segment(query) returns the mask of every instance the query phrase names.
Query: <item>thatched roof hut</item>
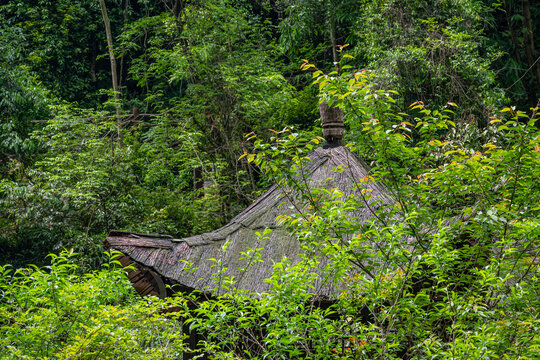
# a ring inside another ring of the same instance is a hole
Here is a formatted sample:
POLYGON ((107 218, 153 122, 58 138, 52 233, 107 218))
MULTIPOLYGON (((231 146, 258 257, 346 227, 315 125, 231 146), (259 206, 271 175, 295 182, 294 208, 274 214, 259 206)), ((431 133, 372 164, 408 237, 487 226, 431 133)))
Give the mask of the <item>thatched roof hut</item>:
MULTIPOLYGON (((165 296, 167 292, 164 284, 175 284, 183 291, 199 290, 211 294, 217 291, 212 276, 217 270, 215 258, 221 260, 222 266, 227 268, 227 275, 233 275, 237 281, 236 286, 252 293, 260 293, 268 290, 269 285, 263 280, 271 276, 274 262, 279 261, 285 256, 294 261, 302 250, 298 239, 276 221, 278 215, 290 213, 305 205, 297 203, 291 196, 286 196, 284 189, 274 185, 250 206, 234 218, 225 226, 212 232, 181 239, 175 239, 169 236, 127 233, 114 231, 110 233, 106 240, 106 246, 120 251, 126 256, 121 260, 124 265, 134 262, 137 268, 128 274, 138 293, 165 296), (241 254, 250 248, 262 248, 260 252, 263 262, 256 262, 246 272, 238 269, 246 266, 246 261, 241 254), (256 232, 262 233, 266 227, 272 229, 268 239, 260 242, 256 232), (226 241, 228 245, 226 252, 221 250, 226 241)), ((310 156, 311 162, 302 168, 303 175, 312 188, 338 188, 346 194, 357 194, 357 182, 368 175, 369 169, 366 165, 346 148, 342 146, 327 146, 315 150, 310 156)), ((390 204, 391 200, 386 191, 381 185, 373 183, 362 184, 372 191, 368 204, 377 201, 377 207, 382 203, 390 204)), ((326 298, 335 296, 324 283, 315 283, 314 288, 316 294, 326 298)), ((353 215, 361 220, 370 217, 370 208, 363 208, 353 215)))

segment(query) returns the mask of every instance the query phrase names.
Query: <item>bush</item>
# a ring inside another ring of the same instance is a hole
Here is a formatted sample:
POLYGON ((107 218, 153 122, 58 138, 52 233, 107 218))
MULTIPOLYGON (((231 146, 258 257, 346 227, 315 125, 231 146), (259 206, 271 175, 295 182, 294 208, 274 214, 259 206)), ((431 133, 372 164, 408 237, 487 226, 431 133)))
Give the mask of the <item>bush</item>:
POLYGON ((76 275, 76 253, 63 251, 60 255, 49 254, 52 264, 41 269, 34 266, 14 271, 9 265, 0 267, 0 352, 4 359, 178 359, 183 351, 183 340, 181 324, 175 316, 162 316, 162 312, 172 306, 178 306, 181 300, 175 299, 164 301, 154 298, 140 299, 125 276, 116 259, 117 253, 107 253, 108 261, 101 270, 81 276, 76 275))
MULTIPOLYGON (((204 303, 190 315, 189 325, 208 334, 199 345, 216 359, 236 358, 381 359, 434 359, 497 358, 534 359, 540 356, 539 284, 540 194, 537 180, 540 175, 540 133, 536 125, 538 107, 529 114, 507 107, 491 119, 487 129, 470 128, 467 134, 455 128, 451 103, 441 110, 430 110, 420 101, 410 107, 419 117, 410 116, 395 107, 394 93, 372 90, 369 72, 323 74, 317 70, 313 75, 320 88, 323 99, 345 110, 349 131, 348 147, 371 164, 371 176, 356 180, 360 194, 346 197, 340 189, 310 189, 295 182, 295 165, 308 161, 306 154, 317 140, 304 139, 287 130, 277 134, 269 145, 256 140, 257 153, 246 155, 278 183, 293 190, 304 203, 299 214, 282 218, 302 244, 306 254, 296 264, 285 258, 274 265, 274 273, 267 281, 273 286, 266 294, 249 294, 235 290, 235 281, 218 263, 219 288, 230 289, 223 297, 204 303), (315 282, 326 282, 341 294, 327 310, 313 304, 315 282), (391 204, 369 208, 365 205, 370 196, 366 183, 383 182, 394 200, 391 204), (368 222, 361 222, 352 215, 360 209, 370 214, 368 222)), ((306 62, 304 68, 314 67, 306 62)))

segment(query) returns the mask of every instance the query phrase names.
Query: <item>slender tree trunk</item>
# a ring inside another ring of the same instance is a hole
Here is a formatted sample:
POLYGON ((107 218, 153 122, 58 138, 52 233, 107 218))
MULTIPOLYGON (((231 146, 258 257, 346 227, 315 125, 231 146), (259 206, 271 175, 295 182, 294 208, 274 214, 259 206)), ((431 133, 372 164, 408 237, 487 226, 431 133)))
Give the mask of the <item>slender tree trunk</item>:
POLYGON ((95 83, 97 81, 96 72, 96 63, 97 53, 96 42, 94 41, 92 41, 92 49, 90 69, 91 77, 91 81, 95 83))
POLYGON ((170 3, 166 0, 162 0, 162 1, 165 6, 172 14, 175 20, 177 28, 177 32, 180 37, 183 31, 182 12, 184 11, 185 5, 184 1, 182 0, 172 0, 172 3, 170 3))
POLYGON ((123 143, 122 129, 120 115, 119 90, 118 86, 117 71, 116 60, 113 49, 113 43, 109 17, 108 16, 106 6, 104 0, 100 0, 101 11, 105 27, 108 46, 111 67, 112 85, 114 93, 116 114, 116 120, 118 136, 118 143, 121 147, 123 143))
POLYGON ((524 37, 524 44, 526 52, 528 65, 533 74, 533 76, 535 79, 536 95, 536 99, 534 99, 534 103, 536 103, 537 99, 540 98, 540 63, 537 59, 534 40, 534 34, 532 24, 530 9, 530 4, 529 0, 523 0, 522 3, 523 25, 524 29, 523 33, 524 37))
POLYGON ((512 42, 512 43, 514 47, 515 58, 518 64, 521 63, 521 57, 519 53, 519 49, 520 47, 515 32, 513 28, 511 19, 512 15, 512 10, 507 1, 505 1, 504 4, 506 19, 512 42))
POLYGON ((336 72, 339 71, 339 67, 338 62, 339 62, 337 54, 337 48, 336 33, 335 18, 333 15, 333 10, 330 3, 327 3, 327 11, 329 30, 330 34, 330 38, 332 49, 332 54, 334 66, 336 72))
MULTIPOLYGON (((122 31, 125 31, 127 26, 128 21, 129 9, 129 0, 125 0, 125 5, 123 17, 123 26, 122 31)), ((120 68, 118 76, 119 76, 118 85, 119 89, 122 85, 123 73, 124 57, 122 56, 120 60, 120 68)))

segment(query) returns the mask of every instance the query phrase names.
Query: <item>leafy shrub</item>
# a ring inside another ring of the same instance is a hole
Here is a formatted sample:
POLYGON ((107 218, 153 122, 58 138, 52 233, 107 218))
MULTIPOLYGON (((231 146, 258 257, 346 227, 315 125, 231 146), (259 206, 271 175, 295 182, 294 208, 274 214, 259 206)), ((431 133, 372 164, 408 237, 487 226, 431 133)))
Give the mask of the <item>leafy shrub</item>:
POLYGON ((180 358, 183 350, 181 323, 173 316, 163 316, 162 312, 172 306, 179 306, 181 299, 160 300, 155 298, 140 299, 125 276, 116 259, 117 253, 107 253, 108 261, 101 270, 83 275, 76 275, 77 266, 74 262, 76 254, 64 251, 58 255, 50 254, 51 265, 43 268, 31 267, 14 270, 8 265, 0 267, 0 351, 3 359, 173 359, 180 358))
MULTIPOLYGON (((323 99, 345 110, 350 133, 347 146, 371 164, 370 176, 355 180, 360 194, 346 197, 340 189, 311 189, 296 181, 295 170, 309 159, 305 156, 318 140, 305 139, 287 130, 277 134, 270 144, 256 140, 257 153, 245 155, 277 182, 296 192, 305 205, 297 215, 282 217, 280 221, 289 226, 306 252, 296 264, 285 258, 274 265, 274 272, 268 280, 272 288, 264 294, 249 294, 235 289, 235 279, 226 276, 226 269, 216 263, 220 289, 229 289, 221 298, 204 303, 190 315, 189 325, 208 335, 199 345, 216 359, 241 357, 281 359, 303 357, 311 359, 406 359, 507 358, 534 359, 540 356, 539 282, 540 193, 537 182, 540 169, 540 133, 536 125, 538 107, 529 114, 508 107, 490 118, 490 124, 476 140, 463 135, 452 121, 454 103, 441 110, 429 110, 421 101, 411 105, 414 117, 402 112, 394 105, 393 92, 374 90, 365 71, 346 72, 340 74, 315 71, 313 75, 321 90, 323 99), (312 302, 314 282, 324 282, 341 294, 327 309, 312 302), (366 185, 373 182, 384 183, 394 201, 387 205, 365 206, 371 195, 366 185), (359 221, 353 214, 360 209, 370 214, 367 222, 359 221)), ((256 250, 249 253, 257 260, 256 250)), ((306 62, 304 68, 314 67, 306 62)))

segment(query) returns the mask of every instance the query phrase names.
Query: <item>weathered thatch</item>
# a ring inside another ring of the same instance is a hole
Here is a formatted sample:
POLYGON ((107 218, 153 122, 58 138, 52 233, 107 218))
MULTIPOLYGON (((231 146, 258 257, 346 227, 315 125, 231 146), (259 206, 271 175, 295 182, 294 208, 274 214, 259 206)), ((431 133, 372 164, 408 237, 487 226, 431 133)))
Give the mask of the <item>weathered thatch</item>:
MULTIPOLYGON (((138 278, 139 283, 132 280, 136 288, 145 288, 147 292, 163 293, 160 286, 150 291, 147 284, 154 283, 159 285, 159 280, 154 279, 156 273, 161 275, 163 283, 178 284, 183 291, 198 290, 212 294, 216 290, 213 274, 219 269, 215 260, 221 260, 221 266, 227 268, 227 275, 235 276, 237 287, 253 293, 260 293, 266 291, 269 285, 263 281, 271 275, 273 263, 279 261, 285 256, 294 261, 298 258, 302 249, 298 240, 275 221, 278 215, 294 212, 297 207, 303 208, 303 204, 293 204, 294 200, 287 196, 281 188, 275 185, 250 206, 237 216, 227 225, 215 231, 182 239, 176 239, 166 236, 111 232, 107 238, 106 243, 109 247, 120 251, 136 263, 139 271, 146 272, 146 278, 136 274, 131 275, 138 278), (260 248, 262 262, 254 263, 248 270, 243 272, 237 269, 247 266, 242 254, 249 248, 260 248), (266 227, 273 230, 267 239, 260 243, 256 232, 262 233, 266 227), (225 241, 229 243, 226 251, 221 251, 225 241)), ((303 168, 302 176, 312 188, 338 188, 346 194, 357 194, 356 182, 368 175, 368 167, 347 149, 341 146, 316 149, 310 156, 311 162, 303 168), (341 166, 341 172, 335 169, 341 166)), ((391 200, 383 186, 373 183, 363 185, 371 190, 371 198, 367 201, 377 207, 382 203, 390 204, 391 200)), ((326 286, 322 282, 313 284, 316 294, 325 297, 333 297, 330 286, 326 286)), ((370 209, 364 208, 353 214, 361 220, 370 217, 370 209)))

